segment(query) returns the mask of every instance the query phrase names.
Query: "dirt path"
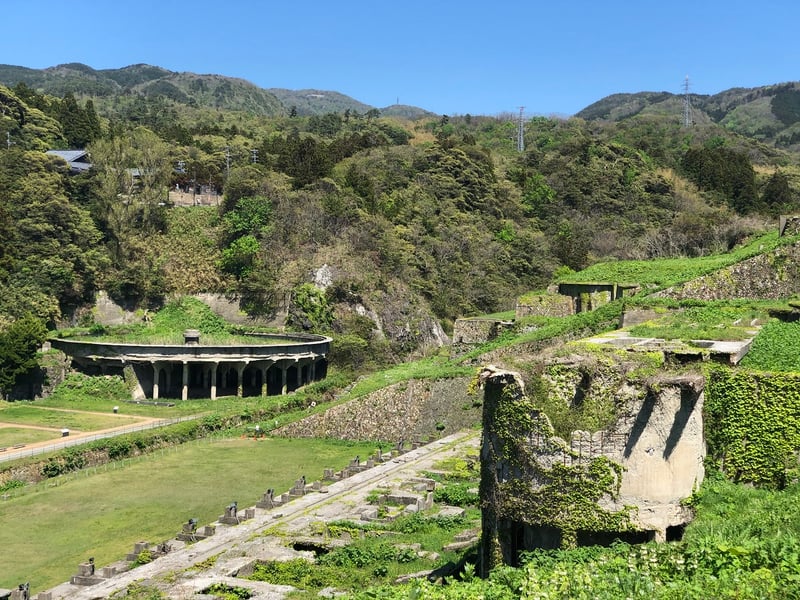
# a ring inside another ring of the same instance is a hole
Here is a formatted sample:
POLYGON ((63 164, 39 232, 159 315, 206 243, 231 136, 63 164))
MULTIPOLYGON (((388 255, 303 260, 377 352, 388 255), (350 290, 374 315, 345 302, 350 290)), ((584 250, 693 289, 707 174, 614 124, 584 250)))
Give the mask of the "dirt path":
MULTIPOLYGON (((5 462, 21 458, 52 452, 91 441, 113 437, 129 433, 170 425, 175 423, 198 418, 203 415, 192 415, 194 416, 165 419, 146 417, 137 418, 136 422, 105 429, 85 432, 70 430, 69 435, 58 439, 58 441, 48 440, 6 448, 0 451, 0 462, 5 462)), ((12 427, 26 427, 32 429, 51 429, 38 426, 28 426, 21 424, 0 423, 0 427, 4 425, 12 427)), ((108 416, 108 413, 88 413, 108 416)), ((71 412, 89 412, 87 411, 67 411, 71 412)), ((131 415, 120 415, 126 417, 131 418, 131 415)))

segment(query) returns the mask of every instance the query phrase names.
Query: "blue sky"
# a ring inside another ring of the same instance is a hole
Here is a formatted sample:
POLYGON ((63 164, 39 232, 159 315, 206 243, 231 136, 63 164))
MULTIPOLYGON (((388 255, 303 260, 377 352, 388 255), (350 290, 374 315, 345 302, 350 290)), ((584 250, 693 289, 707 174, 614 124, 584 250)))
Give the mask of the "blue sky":
POLYGON ((442 114, 494 115, 524 107, 527 115, 572 114, 607 95, 618 92, 665 91, 680 93, 687 74, 692 93, 712 94, 734 87, 752 87, 800 79, 799 4, 796 0, 662 2, 649 0, 473 1, 406 0, 393 3, 361 0, 295 1, 195 0, 191 2, 97 0, 69 3, 46 0, 3 0, 0 63, 42 68, 68 62, 81 62, 100 70, 144 62, 174 70, 242 77, 264 88, 336 90, 372 106, 381 107, 396 103, 415 105, 442 114))

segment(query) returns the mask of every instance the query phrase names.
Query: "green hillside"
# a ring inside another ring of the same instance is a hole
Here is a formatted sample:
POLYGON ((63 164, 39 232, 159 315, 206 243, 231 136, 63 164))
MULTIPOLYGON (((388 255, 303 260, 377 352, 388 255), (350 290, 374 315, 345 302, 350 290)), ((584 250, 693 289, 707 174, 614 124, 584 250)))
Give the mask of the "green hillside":
MULTIPOLYGON (((95 69, 79 63, 69 63, 43 69, 33 69, 10 65, 0 65, 0 83, 9 87, 22 83, 45 94, 59 96, 69 93, 83 97, 90 97, 102 105, 104 99, 118 99, 122 96, 136 95, 167 100, 181 105, 246 112, 253 115, 272 116, 288 115, 294 110, 297 115, 306 116, 345 112, 363 114, 376 108, 338 92, 309 89, 301 90, 290 90, 278 88, 264 89, 244 80, 223 75, 174 72, 157 66, 138 64, 116 69, 95 69)), ((406 118, 419 118, 433 114, 415 107, 389 107, 382 112, 388 116, 400 116, 406 118)))
MULTIPOLYGON (((0 136, 10 142, 0 149, 0 328, 31 314, 50 327, 91 319, 91 302, 99 289, 132 310, 155 310, 174 294, 217 293, 236 299, 250 317, 285 320, 288 327, 337 334, 352 360, 362 366, 392 364, 445 341, 458 317, 512 310, 519 296, 559 280, 614 280, 661 286, 711 270, 779 243, 774 236, 777 216, 800 210, 800 170, 791 148, 776 148, 711 121, 686 129, 665 113, 642 114, 644 108, 662 106, 671 98, 662 94, 641 96, 645 107, 633 117, 611 122, 535 117, 525 122, 525 152, 516 151, 516 122, 500 116, 424 116, 405 106, 391 107, 392 118, 331 91, 280 92, 281 98, 244 81, 222 76, 176 73, 146 64, 99 71, 76 63, 40 70, 0 66, 0 79, 19 82, 0 89, 0 136), (77 175, 46 149, 87 148, 94 168, 77 175), (284 104, 296 100, 294 115, 284 104)), ((732 91, 716 100, 721 107, 745 106, 732 91)), ((788 123, 792 113, 791 94, 778 112, 788 123)), ((614 96, 600 112, 611 114, 624 96, 614 96)), ((790 94, 791 89, 777 85, 773 93, 790 94)), ((763 102, 765 91, 750 101, 763 102)))
MULTIPOLYGON (((800 142, 800 82, 788 82, 755 88, 735 88, 712 95, 689 94, 692 120, 695 124, 717 123, 735 133, 757 139, 778 147, 797 149, 800 142)), ((602 99, 579 111, 576 116, 583 119, 620 121, 637 116, 655 115, 668 116, 677 121, 682 120, 684 96, 678 93, 662 92, 640 92, 628 94, 615 94, 602 99)))

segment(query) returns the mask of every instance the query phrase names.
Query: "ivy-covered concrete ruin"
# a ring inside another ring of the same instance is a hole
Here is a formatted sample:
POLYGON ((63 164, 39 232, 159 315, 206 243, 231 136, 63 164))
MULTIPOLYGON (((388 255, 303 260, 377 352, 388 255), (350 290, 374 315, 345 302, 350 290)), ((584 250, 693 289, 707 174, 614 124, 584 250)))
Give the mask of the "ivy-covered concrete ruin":
POLYGON ((479 375, 484 390, 483 437, 481 449, 481 504, 483 511, 482 571, 487 572, 499 563, 518 565, 520 552, 540 548, 565 548, 588 544, 606 544, 618 539, 633 542, 679 538, 692 513, 683 502, 703 481, 705 450, 702 426, 704 379, 700 374, 669 374, 647 367, 654 359, 643 354, 636 358, 607 353, 601 358, 566 356, 551 358, 527 377, 529 393, 521 374, 489 366, 479 375))

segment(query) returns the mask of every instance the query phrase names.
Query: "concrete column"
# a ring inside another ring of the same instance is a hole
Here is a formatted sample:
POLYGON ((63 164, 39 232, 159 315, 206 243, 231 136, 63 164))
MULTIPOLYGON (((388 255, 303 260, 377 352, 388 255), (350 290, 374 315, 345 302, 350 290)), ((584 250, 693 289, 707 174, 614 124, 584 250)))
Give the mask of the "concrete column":
POLYGON ((154 374, 153 385, 153 389, 152 396, 153 400, 158 400, 159 396, 159 381, 161 369, 160 365, 157 363, 153 363, 153 370, 154 374))
POLYGON ((242 363, 236 363, 237 381, 237 397, 243 397, 243 372, 246 365, 242 363))
POLYGON ((210 370, 211 374, 210 389, 210 399, 215 400, 217 396, 217 372, 218 364, 219 363, 215 362, 211 364, 210 370))
MULTIPOLYGON (((165 379, 166 387, 168 394, 172 387, 171 381, 172 369, 172 363, 167 363, 167 367, 165 370, 166 375, 165 379)), ((163 365, 162 368, 163 370, 163 365)))
POLYGON ((286 395, 288 391, 287 380, 287 367, 286 362, 280 365, 282 379, 281 392, 282 395, 286 395))
POLYGON ((265 398, 268 394, 268 378, 267 380, 269 369, 272 363, 266 362, 264 366, 263 366, 261 370, 262 374, 262 379, 261 396, 265 398))
POLYGON ((185 401, 188 399, 188 387, 189 369, 189 365, 187 361, 182 362, 182 386, 181 399, 185 401))
POLYGON ((314 359, 311 359, 310 370, 310 382, 312 382, 316 381, 316 365, 317 361, 316 358, 312 358, 314 359))
POLYGON ((302 374, 303 370, 303 362, 299 360, 295 362, 297 372, 296 383, 299 389, 303 384, 302 374))

